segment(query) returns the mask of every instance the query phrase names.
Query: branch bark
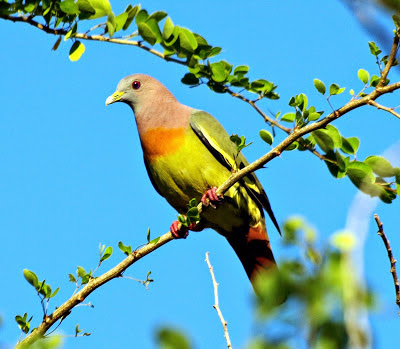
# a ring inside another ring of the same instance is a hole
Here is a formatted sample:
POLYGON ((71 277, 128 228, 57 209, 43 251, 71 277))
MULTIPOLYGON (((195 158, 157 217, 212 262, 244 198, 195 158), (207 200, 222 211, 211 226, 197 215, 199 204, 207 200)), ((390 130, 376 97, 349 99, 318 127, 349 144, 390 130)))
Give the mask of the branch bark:
MULTIPOLYGON (((396 303, 400 309, 400 287, 396 269, 396 261, 393 255, 389 240, 387 238, 383 228, 383 224, 377 214, 373 214, 378 227, 378 231, 377 233, 382 239, 388 254, 389 259, 391 266, 390 272, 391 272, 393 279, 395 290, 396 303)), ((399 315, 400 317, 400 313, 399 311, 399 315)))

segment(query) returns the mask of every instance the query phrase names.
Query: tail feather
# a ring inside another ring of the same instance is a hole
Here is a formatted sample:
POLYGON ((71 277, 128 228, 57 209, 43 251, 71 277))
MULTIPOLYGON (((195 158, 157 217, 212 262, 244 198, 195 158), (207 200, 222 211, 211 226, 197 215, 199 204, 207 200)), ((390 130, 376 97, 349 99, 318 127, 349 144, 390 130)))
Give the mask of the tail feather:
POLYGON ((266 230, 265 225, 260 221, 254 226, 250 226, 247 231, 230 234, 225 235, 227 239, 239 258, 254 288, 254 283, 257 276, 269 270, 276 268, 276 264, 266 230))

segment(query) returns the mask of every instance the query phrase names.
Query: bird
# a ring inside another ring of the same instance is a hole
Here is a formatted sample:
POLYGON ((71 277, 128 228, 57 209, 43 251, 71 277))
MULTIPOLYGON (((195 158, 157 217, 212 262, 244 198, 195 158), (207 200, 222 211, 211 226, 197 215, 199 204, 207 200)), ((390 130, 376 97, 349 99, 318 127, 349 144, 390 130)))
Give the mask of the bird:
MULTIPOLYGON (((221 197, 216 190, 232 173, 241 169, 249 164, 223 127, 215 118, 206 112, 181 104, 165 86, 153 77, 143 74, 135 74, 124 77, 118 84, 116 91, 106 99, 106 106, 119 101, 130 106, 134 113, 144 158, 144 163, 152 184, 157 192, 182 215, 188 211, 188 202, 194 198, 201 201, 205 205, 198 223, 189 227, 190 230, 200 231, 205 228, 211 228, 226 238, 238 256, 256 292, 256 279, 266 272, 277 269, 266 228, 264 209, 280 234, 280 229, 265 191, 254 173, 249 174, 237 182, 221 197)), ((174 238, 186 238, 188 231, 177 220, 171 224, 170 230, 174 238)))

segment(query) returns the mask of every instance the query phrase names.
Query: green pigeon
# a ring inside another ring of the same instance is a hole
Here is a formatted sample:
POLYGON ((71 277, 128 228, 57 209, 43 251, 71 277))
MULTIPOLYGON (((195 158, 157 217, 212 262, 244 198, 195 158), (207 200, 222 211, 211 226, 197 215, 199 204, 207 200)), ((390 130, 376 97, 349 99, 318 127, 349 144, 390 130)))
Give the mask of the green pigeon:
MULTIPOLYGON (((280 234, 280 229, 272 211, 270 203, 266 194, 255 174, 249 174, 230 188, 224 195, 223 199, 216 194, 216 189, 234 172, 248 165, 247 161, 218 121, 208 113, 181 104, 165 86, 150 76, 142 74, 134 74, 124 78, 119 82, 116 92, 107 98, 106 105, 118 102, 123 102, 129 105, 134 112, 144 157, 144 162, 153 187, 181 214, 186 214, 190 199, 195 198, 207 205, 201 215, 201 220, 195 225, 191 225, 188 229, 199 231, 205 228, 212 228, 226 238, 237 254, 253 286, 257 275, 276 267, 266 228, 263 209, 267 212, 280 234)), ((188 231, 175 220, 169 229, 175 238, 186 237, 188 231)))

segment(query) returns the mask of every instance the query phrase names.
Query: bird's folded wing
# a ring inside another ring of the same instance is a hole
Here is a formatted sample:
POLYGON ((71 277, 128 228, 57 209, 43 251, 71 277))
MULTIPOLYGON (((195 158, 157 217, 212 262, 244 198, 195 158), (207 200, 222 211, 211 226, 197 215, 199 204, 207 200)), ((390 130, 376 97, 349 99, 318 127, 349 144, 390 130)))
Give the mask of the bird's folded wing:
MULTIPOLYGON (((231 141, 229 136, 220 123, 211 115, 203 111, 194 111, 190 118, 190 126, 202 142, 219 162, 230 171, 236 171, 248 165, 248 162, 242 153, 238 153, 237 148, 235 143, 231 141)), ((242 179, 240 182, 245 188, 248 194, 256 203, 259 207, 261 212, 263 207, 265 209, 280 234, 280 229, 272 210, 269 200, 261 184, 253 172, 242 179)))

